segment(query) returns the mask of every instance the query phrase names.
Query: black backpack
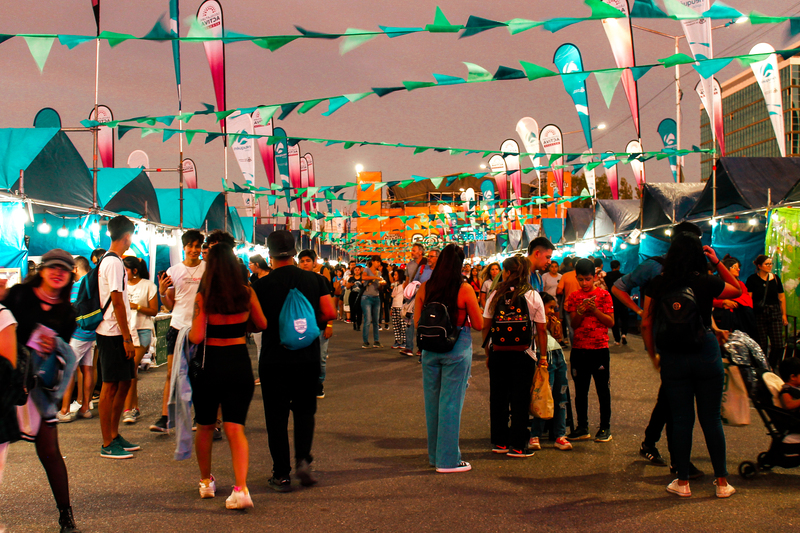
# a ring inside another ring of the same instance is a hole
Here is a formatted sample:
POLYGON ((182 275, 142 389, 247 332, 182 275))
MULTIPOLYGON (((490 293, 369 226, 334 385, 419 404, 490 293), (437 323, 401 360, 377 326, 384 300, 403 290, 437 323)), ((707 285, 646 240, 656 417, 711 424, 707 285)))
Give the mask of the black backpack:
POLYGON ((667 293, 658 300, 655 319, 655 340, 656 348, 660 351, 675 353, 697 352, 701 350, 708 330, 703 323, 699 307, 694 292, 690 287, 685 286, 667 293))
POLYGON ((533 338, 532 333, 532 326, 527 303, 523 294, 512 300, 513 292, 509 292, 501 296, 497 295, 490 333, 493 351, 522 351, 530 347, 533 338))
POLYGON ((438 353, 446 353, 451 351, 455 345, 459 336, 459 332, 454 326, 452 322, 447 307, 443 304, 438 302, 428 302, 423 307, 417 327, 417 343, 420 349, 438 353))

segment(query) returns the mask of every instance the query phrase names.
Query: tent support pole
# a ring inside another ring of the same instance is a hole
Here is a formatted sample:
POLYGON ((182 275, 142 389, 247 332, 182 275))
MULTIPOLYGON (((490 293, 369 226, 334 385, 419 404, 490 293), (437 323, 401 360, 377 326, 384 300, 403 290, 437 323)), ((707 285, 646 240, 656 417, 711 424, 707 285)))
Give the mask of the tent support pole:
POLYGON ((715 154, 713 159, 712 174, 712 181, 713 179, 712 188, 712 218, 716 217, 717 207, 717 163, 718 161, 715 154))
MULTIPOLYGON (((680 70, 679 65, 675 64, 675 88, 676 115, 677 131, 676 146, 677 150, 681 150, 681 126, 682 120, 681 107, 680 103, 681 99, 680 70)), ((677 179, 679 183, 683 182, 682 171, 682 156, 676 156, 677 174, 677 179)), ((675 36, 675 54, 679 54, 679 42, 680 36, 675 36)))
MULTIPOLYGON (((98 138, 99 126, 92 127, 93 139, 93 167, 92 171, 93 175, 93 209, 95 212, 98 208, 97 190, 98 158, 98 138)), ((96 41, 96 61, 95 84, 95 90, 94 111, 93 115, 95 120, 99 121, 98 109, 99 89, 99 64, 100 40, 99 37, 96 41)))

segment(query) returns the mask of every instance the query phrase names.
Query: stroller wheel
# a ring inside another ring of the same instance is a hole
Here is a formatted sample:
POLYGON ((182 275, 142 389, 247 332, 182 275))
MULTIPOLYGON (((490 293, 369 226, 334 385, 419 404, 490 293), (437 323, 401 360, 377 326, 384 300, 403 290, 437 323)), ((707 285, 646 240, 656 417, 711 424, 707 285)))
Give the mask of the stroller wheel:
POLYGON ((738 470, 741 477, 745 479, 750 479, 754 477, 758 471, 757 466, 753 463, 749 461, 745 461, 740 464, 738 470))
POLYGON ((759 469, 766 470, 771 470, 773 466, 768 460, 769 456, 769 452, 762 452, 758 455, 757 460, 759 469))

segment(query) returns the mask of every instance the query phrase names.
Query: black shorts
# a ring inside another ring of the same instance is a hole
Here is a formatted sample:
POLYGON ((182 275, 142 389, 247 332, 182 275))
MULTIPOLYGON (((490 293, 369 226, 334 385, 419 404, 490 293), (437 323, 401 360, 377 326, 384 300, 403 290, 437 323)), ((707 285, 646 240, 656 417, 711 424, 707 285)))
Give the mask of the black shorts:
POLYGON ((175 328, 170 326, 166 334, 167 348, 167 355, 173 355, 175 351, 176 342, 179 330, 175 328))
POLYGON ((101 381, 105 383, 114 382, 131 381, 135 376, 135 362, 133 357, 129 359, 126 357, 123 339, 122 335, 114 336, 105 336, 97 333, 96 340, 99 354, 101 381))
MULTIPOLYGON (((230 346, 206 346, 204 367, 199 377, 192 381, 192 400, 194 404, 196 423, 202 425, 212 425, 216 422, 218 409, 221 405, 223 421, 244 425, 255 388, 254 379, 250 357, 245 344, 230 346)), ((199 346, 196 357, 203 358, 203 347, 199 346)))

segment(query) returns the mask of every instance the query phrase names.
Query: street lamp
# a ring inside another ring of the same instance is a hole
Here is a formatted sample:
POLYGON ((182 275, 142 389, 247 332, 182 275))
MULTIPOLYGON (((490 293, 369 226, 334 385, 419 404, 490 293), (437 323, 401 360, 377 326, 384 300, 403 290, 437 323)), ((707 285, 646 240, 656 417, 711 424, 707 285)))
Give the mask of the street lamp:
MULTIPOLYGON (((680 101, 681 103, 682 93, 680 83, 680 67, 677 63, 675 66, 676 110, 676 122, 677 128, 676 149, 680 151, 681 143, 681 133, 682 115, 680 101)), ((657 31, 652 29, 631 24, 632 27, 640 30, 674 40, 675 50, 675 54, 679 54, 679 39, 686 39, 685 35, 676 36, 657 31)), ((683 181, 681 175, 682 157, 678 157, 676 161, 678 166, 677 173, 679 182, 683 181)), ((748 17, 741 17, 734 22, 740 24, 749 20, 748 17)), ((717 26, 711 28, 712 31, 718 29, 727 27, 730 23, 717 26)), ((713 95, 710 95, 711 100, 713 101, 713 95)))

